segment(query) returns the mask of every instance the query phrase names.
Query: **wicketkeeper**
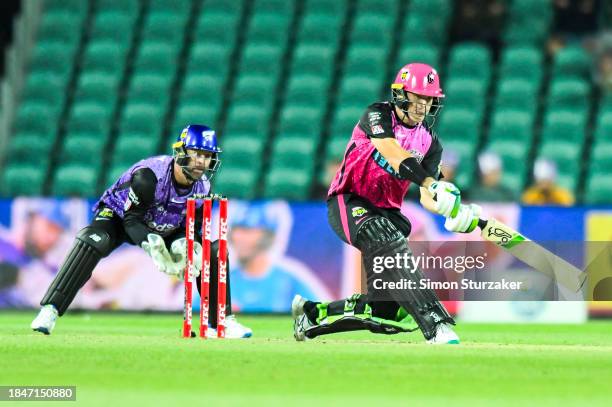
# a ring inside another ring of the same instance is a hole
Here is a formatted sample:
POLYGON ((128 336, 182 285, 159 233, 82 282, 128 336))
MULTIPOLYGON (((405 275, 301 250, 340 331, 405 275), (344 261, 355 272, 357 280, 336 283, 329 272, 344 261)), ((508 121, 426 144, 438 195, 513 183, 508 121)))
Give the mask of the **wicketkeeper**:
MULTIPOLYGON (((429 211, 446 217, 445 229, 455 232, 471 232, 477 225, 480 209, 477 205, 463 205, 460 201, 460 190, 451 183, 443 181, 439 168, 442 151, 440 140, 425 120, 428 116, 435 118, 441 107, 440 101, 444 96, 436 70, 425 64, 413 63, 405 66, 399 71, 392 86, 392 102, 375 103, 369 106, 355 127, 346 149, 341 167, 336 174, 328 193, 328 219, 332 228, 341 239, 361 251, 368 282, 368 295, 358 294, 344 300, 318 304, 296 295, 292 305, 295 338, 300 341, 328 333, 365 329, 378 333, 390 334, 420 329, 428 343, 459 343, 459 339, 452 328, 454 321, 432 290, 422 289, 375 291, 374 284, 373 262, 376 257, 413 256, 407 241, 412 225, 400 212, 400 207, 411 183, 416 183, 420 188, 420 203, 429 211)), ((418 284, 423 277, 422 271, 396 265, 386 269, 384 275, 391 281, 411 280, 418 284)))
MULTIPOLYGON (((93 208, 95 215, 93 221, 77 234, 74 244, 41 302, 41 310, 31 325, 31 329, 47 334, 51 334, 57 318, 65 313, 77 293, 90 278, 98 262, 124 243, 140 246, 148 253, 159 270, 169 275, 182 279, 186 264, 186 248, 185 225, 187 199, 196 195, 210 194, 210 181, 221 164, 216 132, 207 126, 194 124, 186 127, 173 145, 173 155, 161 155, 139 161, 126 171, 103 195, 93 208)), ((227 303, 226 338, 246 338, 252 336, 252 331, 237 322, 231 311, 231 303, 228 264, 226 299, 227 303)), ((218 241, 211 243, 211 287, 217 287, 217 263, 218 241)), ((213 288, 210 292, 210 322, 214 332, 217 322, 217 293, 213 288)), ((195 272, 199 291, 202 254, 202 246, 194 240, 195 272)), ((202 202, 197 200, 196 219, 196 230, 201 242, 202 216, 202 202)), ((210 337, 216 337, 212 331, 210 337)))

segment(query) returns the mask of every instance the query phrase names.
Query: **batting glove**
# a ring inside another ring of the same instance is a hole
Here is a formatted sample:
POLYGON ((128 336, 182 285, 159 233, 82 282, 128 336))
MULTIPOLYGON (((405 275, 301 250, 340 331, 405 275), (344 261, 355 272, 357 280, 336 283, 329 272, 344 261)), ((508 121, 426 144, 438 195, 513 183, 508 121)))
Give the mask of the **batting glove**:
POLYGON ((475 204, 465 205, 461 204, 458 213, 455 217, 448 217, 445 222, 445 229, 451 232, 466 233, 472 232, 477 226, 482 210, 480 206, 475 204))
POLYGON ((434 208, 437 213, 447 218, 457 216, 461 202, 460 193, 459 189, 454 184, 443 181, 435 181, 429 185, 428 190, 434 199, 434 208))

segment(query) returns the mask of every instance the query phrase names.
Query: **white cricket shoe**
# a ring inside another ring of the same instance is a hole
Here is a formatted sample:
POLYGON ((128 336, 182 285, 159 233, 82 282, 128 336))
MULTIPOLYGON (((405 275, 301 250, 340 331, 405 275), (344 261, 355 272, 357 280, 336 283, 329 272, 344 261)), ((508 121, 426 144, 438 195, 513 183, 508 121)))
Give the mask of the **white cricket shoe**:
MULTIPOLYGON (((244 339, 252 337, 252 329, 247 327, 243 325, 238 322, 233 314, 227 316, 225 322, 225 339, 244 339)), ((207 337, 211 339, 217 339, 217 331, 215 328, 209 327, 207 331, 207 337)))
POLYGON ((293 299, 292 302, 291 307, 292 317, 294 320, 299 316, 303 314, 304 314, 304 304, 308 300, 298 294, 296 294, 293 299))
POLYGON ((460 342, 458 335, 454 331, 451 324, 445 323, 441 323, 436 328, 436 335, 431 339, 426 342, 432 344, 459 344, 460 342))
POLYGON ((31 322, 31 328, 35 331, 43 333, 46 335, 50 335, 55 325, 56 321, 58 317, 58 312, 54 305, 49 304, 43 306, 40 311, 36 318, 31 322))
POLYGON ((306 314, 300 314, 294 321, 294 338, 298 341, 303 341, 311 339, 304 334, 307 330, 315 325, 311 323, 306 314))

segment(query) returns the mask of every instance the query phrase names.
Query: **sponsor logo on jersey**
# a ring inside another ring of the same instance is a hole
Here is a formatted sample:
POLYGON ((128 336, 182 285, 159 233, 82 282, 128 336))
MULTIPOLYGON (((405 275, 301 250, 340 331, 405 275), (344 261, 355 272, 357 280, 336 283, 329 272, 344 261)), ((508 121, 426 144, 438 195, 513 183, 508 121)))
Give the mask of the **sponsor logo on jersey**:
POLYGON ((352 208, 352 217, 360 217, 367 213, 368 212, 365 208, 361 207, 356 207, 352 208))
POLYGON ((371 128, 372 134, 380 134, 384 133, 384 130, 382 126, 380 125, 372 125, 371 128))
POLYGON ((112 218, 114 214, 111 208, 106 207, 102 209, 102 210, 98 212, 95 218, 96 221, 107 220, 111 219, 112 218))
POLYGON ((124 211, 128 211, 131 207, 133 205, 139 206, 140 202, 138 197, 131 187, 130 188, 127 199, 124 205, 124 211))

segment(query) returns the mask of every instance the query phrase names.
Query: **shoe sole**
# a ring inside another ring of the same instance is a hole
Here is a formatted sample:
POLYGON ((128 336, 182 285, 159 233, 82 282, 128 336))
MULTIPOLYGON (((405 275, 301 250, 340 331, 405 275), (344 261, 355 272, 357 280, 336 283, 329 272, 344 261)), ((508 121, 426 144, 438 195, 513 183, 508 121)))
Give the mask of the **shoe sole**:
POLYGON ((50 335, 50 331, 46 328, 42 327, 37 327, 39 328, 32 328, 32 330, 36 332, 40 332, 46 335, 50 335))

